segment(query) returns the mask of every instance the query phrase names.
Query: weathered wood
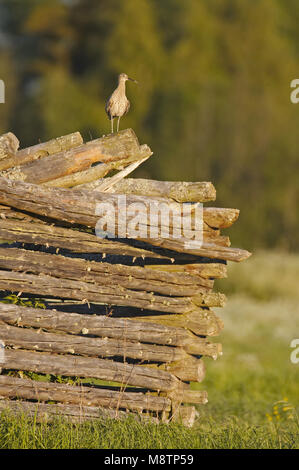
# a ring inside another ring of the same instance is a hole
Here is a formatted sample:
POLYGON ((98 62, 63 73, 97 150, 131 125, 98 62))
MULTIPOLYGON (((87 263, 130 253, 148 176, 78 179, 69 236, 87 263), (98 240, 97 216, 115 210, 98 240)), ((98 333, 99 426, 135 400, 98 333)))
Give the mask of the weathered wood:
POLYGON ((75 187, 78 185, 88 182, 96 180, 104 176, 113 170, 122 170, 130 165, 130 167, 133 163, 140 164, 146 160, 152 155, 152 151, 150 149, 147 145, 141 145, 139 150, 133 153, 127 157, 114 161, 106 163, 101 163, 85 170, 81 171, 45 182, 43 185, 50 187, 57 187, 66 188, 75 187))
POLYGON ((182 315, 167 315, 139 316, 135 316, 132 321, 152 322, 174 327, 187 328, 193 332, 198 335, 211 336, 216 336, 220 333, 223 328, 223 324, 222 320, 215 315, 213 311, 203 309, 198 311, 182 315))
MULTIPOLYGON (((213 278, 218 279, 227 277, 227 268, 225 264, 219 263, 196 263, 192 264, 186 264, 180 265, 182 264, 163 265, 159 264, 160 265, 145 265, 144 268, 154 270, 161 270, 169 272, 181 272, 192 273, 197 274, 204 278, 213 278)), ((1 229, 0 232, 1 235, 1 229)))
POLYGON ((122 319, 105 316, 86 315, 74 313, 66 313, 54 310, 46 310, 27 307, 22 307, 17 305, 0 303, 0 320, 10 325, 14 325, 28 327, 42 328, 48 331, 58 331, 78 335, 91 335, 95 336, 113 338, 125 341, 138 341, 153 344, 176 346, 182 347, 188 354, 203 355, 206 350, 208 353, 214 344, 209 343, 203 338, 199 338, 186 329, 180 327, 176 328, 174 327, 150 322, 134 321, 130 319, 122 319))
POLYGON ((7 170, 1 174, 10 179, 25 181, 38 184, 89 168, 95 162, 106 162, 116 161, 139 153, 140 147, 136 136, 132 129, 128 129, 118 134, 112 134, 86 143, 68 150, 45 156, 45 157, 12 169, 7 170))
POLYGON ((159 366, 159 370, 165 370, 170 372, 181 380, 183 381, 202 382, 205 377, 205 371, 206 371, 204 362, 200 359, 190 356, 189 356, 184 359, 171 363, 163 364, 159 366))
POLYGON ((15 398, 31 400, 36 400, 40 402, 47 401, 55 401, 70 404, 80 404, 84 406, 96 406, 105 407, 109 409, 126 409, 141 412, 147 410, 158 412, 166 411, 170 411, 171 405, 170 399, 166 397, 150 395, 150 393, 132 392, 121 390, 113 390, 96 386, 87 386, 83 385, 77 386, 66 384, 31 380, 13 377, 5 375, 0 375, 0 396, 7 398, 15 398))
POLYGON ((0 290, 8 290, 14 292, 22 292, 34 294, 42 296, 52 296, 60 298, 71 299, 110 305, 126 306, 171 313, 187 313, 192 310, 196 310, 196 305, 213 306, 223 306, 222 294, 214 293, 207 293, 201 294, 191 297, 168 297, 143 291, 137 291, 125 288, 121 286, 107 286, 76 280, 72 280, 54 277, 41 274, 37 275, 6 271, 1 270, 0 273, 0 290))
MULTIPOLYGON (((176 182, 160 181, 145 179, 127 178, 115 183, 108 191, 112 193, 131 194, 156 197, 163 197, 172 199, 178 202, 201 202, 214 201, 216 198, 216 190, 212 183, 208 182, 176 182)), ((81 190, 82 189, 101 191, 101 187, 104 182, 109 184, 111 178, 105 178, 105 180, 101 179, 84 185, 80 185, 81 190)))
POLYGON ((183 297, 195 295, 201 292, 206 293, 212 289, 213 285, 213 281, 195 275, 183 273, 170 273, 162 271, 145 269, 141 267, 133 266, 127 266, 119 264, 115 265, 107 263, 68 258, 60 255, 45 253, 14 248, 0 248, 0 268, 29 272, 36 274, 44 274, 61 278, 79 280, 86 282, 91 282, 100 286, 107 285, 121 286, 130 289, 147 291, 148 292, 156 292, 164 295, 183 296, 183 297))
POLYGON ((5 159, 13 157, 17 151, 19 146, 19 141, 13 133, 9 132, 0 136, 0 166, 5 160, 5 159))
POLYGON ((16 401, 5 399, 0 400, 0 411, 8 410, 16 415, 20 414, 24 415, 25 414, 33 418, 38 422, 51 421, 58 416, 64 417, 72 423, 88 421, 98 419, 112 418, 115 419, 124 419, 131 416, 138 420, 152 422, 157 424, 159 423, 158 419, 151 416, 129 413, 124 412, 120 410, 112 410, 104 408, 77 405, 55 404, 35 403, 23 401, 16 401))
POLYGON ((46 142, 42 143, 20 150, 16 153, 17 148, 11 155, 3 159, 0 163, 0 171, 6 170, 12 167, 22 165, 29 162, 42 158, 49 155, 68 150, 83 144, 83 140, 81 134, 78 132, 52 139, 46 142))
POLYGON ((153 345, 129 341, 125 339, 97 338, 84 337, 67 334, 42 332, 35 329, 25 328, 21 328, 4 324, 0 324, 0 338, 7 346, 32 350, 57 353, 72 354, 100 357, 113 357, 117 356, 155 362, 169 362, 186 360, 188 365, 190 356, 181 348, 169 346, 153 345))
MULTIPOLYGON (((104 193, 73 191, 57 188, 47 188, 17 181, 12 181, 4 178, 0 178, 0 203, 31 212, 72 223, 77 223, 93 227, 95 227, 98 221, 98 216, 95 214, 96 210, 96 203, 103 202, 107 202, 118 205, 119 201, 116 195, 104 193)), ((250 256, 250 253, 245 250, 224 247, 210 243, 203 243, 201 247, 196 249, 191 249, 187 248, 188 253, 195 255, 227 260, 240 261, 250 256)), ((183 238, 177 239, 166 239, 144 239, 157 246, 179 252, 186 251, 186 244, 191 241, 183 238)), ((127 203, 140 202, 147 204, 147 199, 140 196, 127 196, 127 203)), ((124 236, 130 236, 127 225, 124 236)), ((173 203, 180 207, 179 203, 173 203)))
POLYGON ((43 352, 36 352, 21 350, 5 349, 5 356, 2 368, 27 371, 31 371, 39 373, 90 378, 95 378, 103 380, 112 381, 124 385, 130 385, 155 390, 168 391, 179 388, 181 385, 180 381, 171 373, 154 368, 102 359, 91 357, 87 357, 63 355, 55 355, 43 352))
POLYGON ((178 403, 187 403, 200 404, 204 404, 208 403, 208 395, 206 391, 202 391, 186 389, 182 389, 184 390, 176 390, 169 392, 168 391, 165 395, 170 398, 173 402, 178 403))

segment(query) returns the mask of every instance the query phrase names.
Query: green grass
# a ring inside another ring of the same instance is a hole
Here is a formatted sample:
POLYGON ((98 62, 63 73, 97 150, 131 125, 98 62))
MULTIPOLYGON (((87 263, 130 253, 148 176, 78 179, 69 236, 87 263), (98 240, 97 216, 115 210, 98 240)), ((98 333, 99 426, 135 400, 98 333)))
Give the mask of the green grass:
POLYGON ((198 408, 200 416, 192 430, 174 424, 168 425, 141 424, 133 420, 119 421, 110 420, 72 425, 60 418, 51 424, 38 424, 24 416, 15 417, 7 413, 2 414, 0 422, 0 448, 104 448, 108 449, 127 448, 169 449, 188 448, 299 448, 298 392, 299 386, 299 366, 290 362, 290 341, 299 337, 299 293, 298 288, 299 256, 273 253, 260 253, 246 262, 229 266, 229 280, 218 281, 218 288, 227 292, 229 300, 225 308, 216 312, 224 321, 225 327, 220 337, 215 339, 223 344, 224 355, 216 361, 206 359, 207 372, 205 381, 192 387, 207 390, 209 394, 209 403, 198 408))

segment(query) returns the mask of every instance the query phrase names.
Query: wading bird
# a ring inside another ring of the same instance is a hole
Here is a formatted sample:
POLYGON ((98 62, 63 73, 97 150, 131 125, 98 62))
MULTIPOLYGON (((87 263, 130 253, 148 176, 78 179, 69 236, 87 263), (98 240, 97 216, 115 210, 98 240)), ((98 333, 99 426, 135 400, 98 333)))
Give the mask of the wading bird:
POLYGON ((112 94, 106 103, 105 109, 108 116, 111 121, 111 131, 113 134, 113 120, 116 116, 118 118, 117 125, 117 133, 119 130, 119 124, 120 118, 128 112, 130 107, 130 103, 126 96, 126 92, 125 83, 128 80, 138 83, 137 81, 129 77, 125 73, 121 73, 118 77, 118 86, 112 94))

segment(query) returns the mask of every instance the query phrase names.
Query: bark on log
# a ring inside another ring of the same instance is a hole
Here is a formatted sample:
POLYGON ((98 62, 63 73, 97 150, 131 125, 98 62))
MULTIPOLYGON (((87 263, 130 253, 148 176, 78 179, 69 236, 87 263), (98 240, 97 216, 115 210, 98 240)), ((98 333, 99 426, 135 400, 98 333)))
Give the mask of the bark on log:
POLYGON ((8 290, 14 292, 22 292, 29 293, 41 296, 51 296, 61 298, 85 301, 111 305, 126 306, 157 311, 173 313, 187 313, 196 309, 196 305, 215 306, 223 306, 222 294, 213 293, 201 294, 191 297, 168 297, 143 291, 130 290, 120 286, 103 286, 81 281, 56 278, 42 274, 36 275, 15 272, 3 271, 0 271, 0 290, 8 290))
MULTIPOLYGON (((227 277, 227 268, 225 264, 219 263, 196 263, 192 264, 187 264, 181 265, 177 264, 169 265, 145 265, 144 268, 154 270, 161 270, 169 272, 181 272, 198 274, 200 276, 204 278, 211 278, 218 279, 227 277)), ((1 235, 1 229, 0 231, 0 237, 1 235)))
POLYGON ((57 416, 61 416, 73 423, 93 420, 98 419, 125 419, 130 416, 132 416, 136 419, 157 424, 159 423, 158 419, 151 416, 129 413, 117 410, 111 410, 104 408, 85 406, 78 405, 54 404, 34 403, 23 401, 16 401, 4 399, 0 401, 0 411, 8 410, 16 415, 21 414, 25 414, 33 418, 38 422, 51 421, 57 416))
POLYGON ((112 361, 113 360, 86 357, 59 355, 54 355, 49 353, 20 350, 5 349, 5 355, 3 365, 3 369, 11 369, 66 376, 72 376, 88 378, 95 378, 115 382, 124 385, 130 385, 155 390, 168 391, 179 388, 182 384, 175 376, 168 372, 149 367, 112 361))
POLYGON ((40 402, 47 401, 55 401, 70 404, 80 404, 84 406, 90 406, 105 407, 109 409, 126 409, 141 412, 147 410, 158 412, 166 411, 170 411, 171 407, 171 400, 166 397, 155 396, 148 393, 136 392, 130 392, 122 390, 113 390, 102 388, 95 386, 76 386, 65 384, 37 381, 2 375, 0 375, 0 396, 7 398, 15 398, 31 400, 36 400, 40 402))
POLYGON ((13 133, 9 132, 0 136, 0 165, 3 165, 3 161, 14 156, 16 153, 18 149, 19 145, 19 141, 13 133))
POLYGON ((159 370, 164 370, 170 372, 181 380, 185 382, 195 382, 199 383, 203 381, 205 377, 206 368, 204 362, 200 359, 190 356, 186 358, 172 363, 163 364, 159 366, 159 370))
POLYGON ((43 185, 49 187, 55 187, 68 188, 75 187, 80 184, 96 180, 103 177, 107 174, 113 170, 122 170, 130 165, 135 162, 142 162, 149 158, 153 153, 147 145, 141 145, 139 150, 133 153, 126 158, 119 159, 119 160, 106 163, 101 163, 95 166, 82 171, 81 171, 45 182, 43 185))
MULTIPOLYGON (((176 182, 160 181, 144 179, 127 178, 117 183, 108 191, 112 193, 131 194, 156 197, 163 197, 172 199, 178 202, 201 202, 214 201, 216 198, 216 190, 212 183, 208 182, 176 182)), ((84 185, 80 185, 80 189, 94 190, 97 191, 104 181, 111 179, 109 178, 104 178, 84 185)))
POLYGON ((28 327, 42 328, 48 331, 55 331, 69 333, 75 335, 91 335, 101 337, 105 337, 128 341, 138 341, 147 343, 182 347, 188 354, 204 355, 204 351, 209 352, 210 348, 215 345, 209 343, 203 338, 199 338, 185 328, 168 326, 149 322, 139 322, 128 319, 113 318, 106 316, 95 316, 72 313, 66 313, 53 310, 47 310, 23 307, 17 305, 0 303, 0 320, 10 325, 14 325, 28 327))
POLYGON ((118 356, 154 362, 162 362, 169 363, 173 361, 181 361, 186 360, 189 365, 188 359, 191 358, 182 348, 141 343, 125 340, 106 338, 94 338, 78 336, 67 334, 42 332, 35 329, 25 328, 21 328, 4 324, 0 324, 0 337, 6 346, 25 349, 48 352, 99 357, 114 357, 118 356))
POLYGON ((0 268, 29 272, 35 274, 44 274, 56 277, 94 283, 100 286, 105 285, 111 285, 124 287, 129 289, 160 293, 164 295, 181 296, 185 297, 195 295, 201 292, 206 293, 212 289, 213 285, 213 281, 195 275, 182 273, 170 273, 161 271, 145 269, 144 268, 135 266, 115 265, 107 263, 68 258, 63 256, 26 250, 15 248, 0 248, 0 268))
MULTIPOLYGON (((93 227, 97 224, 99 216, 95 215, 97 202, 108 202, 115 205, 119 203, 117 196, 104 193, 73 191, 57 188, 48 188, 21 182, 8 180, 4 178, 0 178, 0 203, 31 212, 72 223, 77 223, 93 227)), ((163 248, 179 252, 186 251, 192 255, 204 256, 221 259, 228 260, 240 261, 250 256, 250 253, 245 250, 223 247, 210 243, 209 244, 203 243, 200 249, 186 249, 186 244, 191 241, 183 238, 178 240, 158 239, 144 239, 156 246, 163 246, 163 248)), ((149 203, 148 199, 140 196, 127 196, 127 203, 140 202, 144 204, 149 203)), ((127 226, 123 236, 130 236, 127 226)), ((180 207, 179 203, 172 203, 177 205, 180 207)), ((217 209, 217 213, 222 212, 217 209)))
MULTIPOLYGON (((191 331, 198 335, 211 336, 218 336, 223 328, 223 323, 221 319, 215 315, 213 311, 207 310, 199 310, 199 311, 186 314, 182 315, 167 315, 139 316, 135 316, 131 321, 137 321, 158 323, 163 325, 182 328, 187 328, 191 331)), ((216 348, 219 348, 218 344, 216 348)))
POLYGON ((56 153, 12 169, 7 170, 1 174, 7 178, 15 180, 25 181, 38 184, 80 171, 87 169, 95 162, 108 162, 120 160, 140 153, 140 147, 136 136, 132 129, 128 129, 117 134, 112 134, 89 142, 69 150, 56 153))
POLYGON ((19 150, 17 153, 15 152, 11 155, 0 161, 0 171, 6 170, 15 166, 19 166, 24 164, 44 157, 49 155, 68 150, 83 144, 83 140, 81 135, 79 132, 75 132, 68 135, 52 139, 49 141, 42 143, 23 149, 19 150))

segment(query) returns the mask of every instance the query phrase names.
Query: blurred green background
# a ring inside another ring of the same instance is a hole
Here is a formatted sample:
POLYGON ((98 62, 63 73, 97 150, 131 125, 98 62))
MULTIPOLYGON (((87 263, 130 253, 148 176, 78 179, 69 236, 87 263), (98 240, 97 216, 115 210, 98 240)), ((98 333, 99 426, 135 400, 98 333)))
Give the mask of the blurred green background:
POLYGON ((232 243, 248 249, 273 248, 295 251, 298 246, 298 192, 299 184, 298 145, 299 107, 290 102, 290 82, 299 76, 298 64, 299 52, 299 1, 292 0, 100 0, 0 0, 0 77, 6 83, 6 103, 0 106, 0 133, 10 130, 18 136, 23 147, 80 129, 86 141, 110 132, 110 125, 104 110, 105 101, 115 87, 118 73, 124 72, 138 80, 141 85, 127 84, 127 93, 131 103, 131 111, 121 122, 121 128, 133 127, 141 143, 149 144, 155 155, 134 175, 169 180, 212 181, 217 189, 217 205, 241 208, 240 221, 232 228, 232 243))

